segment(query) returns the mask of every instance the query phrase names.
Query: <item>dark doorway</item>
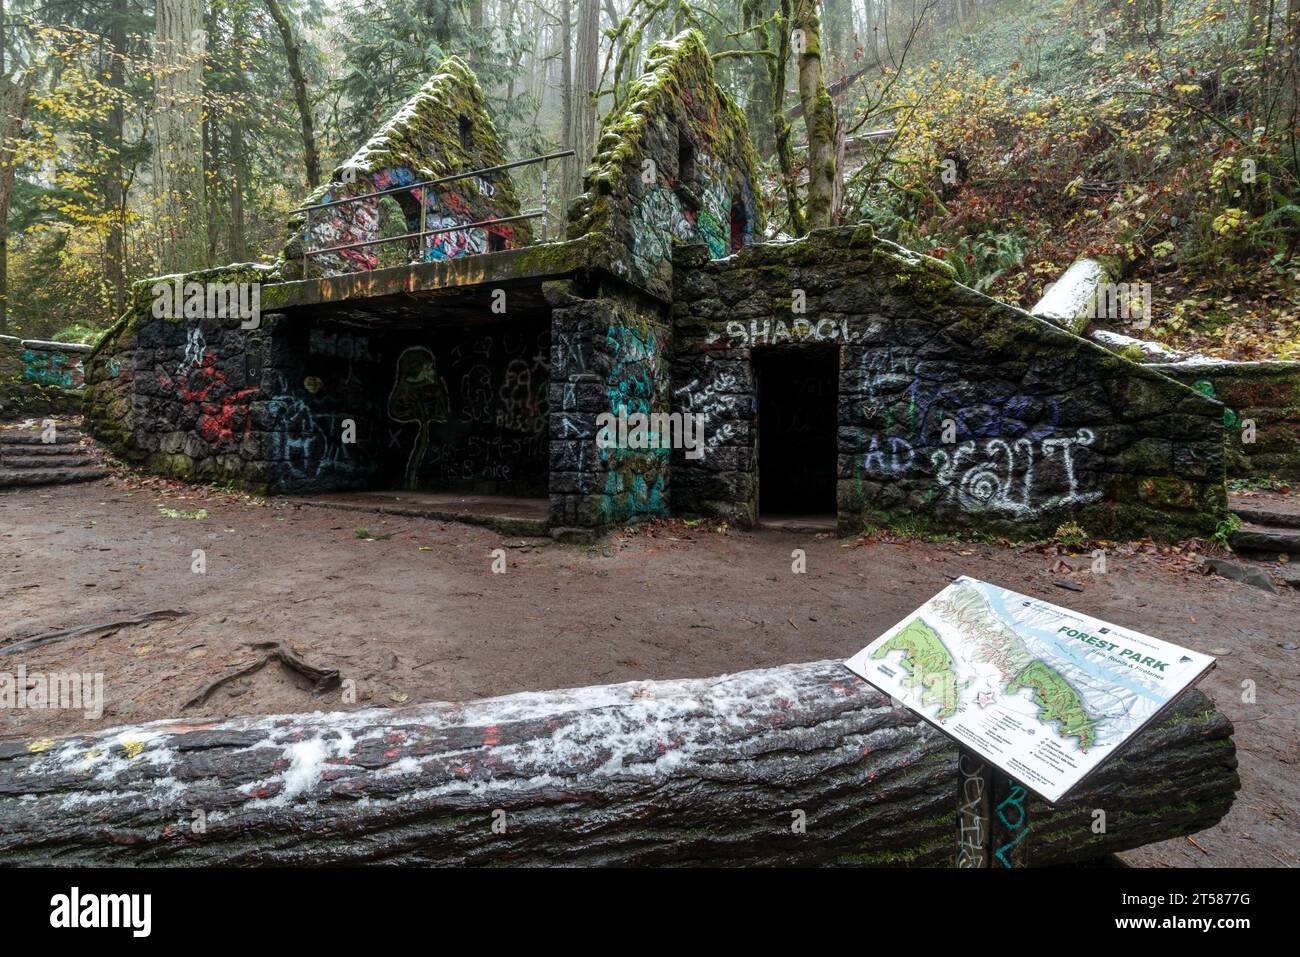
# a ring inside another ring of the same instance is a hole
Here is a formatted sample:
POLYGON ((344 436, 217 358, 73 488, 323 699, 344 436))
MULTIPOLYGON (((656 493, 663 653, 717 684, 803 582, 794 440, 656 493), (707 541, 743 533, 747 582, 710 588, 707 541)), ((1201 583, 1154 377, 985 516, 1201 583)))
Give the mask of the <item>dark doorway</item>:
POLYGON ((838 349, 834 347, 793 347, 754 352, 759 401, 758 430, 759 513, 762 518, 792 515, 832 515, 836 514, 838 349))

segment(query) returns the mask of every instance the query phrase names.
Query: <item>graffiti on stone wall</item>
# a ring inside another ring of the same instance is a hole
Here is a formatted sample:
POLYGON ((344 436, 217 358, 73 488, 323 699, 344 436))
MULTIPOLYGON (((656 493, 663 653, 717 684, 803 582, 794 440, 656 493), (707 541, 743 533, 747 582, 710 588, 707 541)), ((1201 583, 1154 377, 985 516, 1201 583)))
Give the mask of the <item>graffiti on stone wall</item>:
MULTIPOLYGON (((197 413, 196 433, 217 452, 228 451, 253 439, 253 403, 262 397, 267 430, 260 438, 267 461, 282 468, 288 480, 307 483, 325 476, 340 477, 358 474, 365 465, 357 444, 344 442, 344 423, 349 421, 364 434, 365 418, 348 411, 313 409, 311 397, 291 387, 282 373, 269 374, 266 392, 257 384, 239 387, 236 376, 220 362, 199 325, 188 328, 178 362, 171 372, 160 372, 160 385, 197 413)), ((368 354, 365 346, 345 334, 338 336, 317 331, 309 339, 309 354, 337 357, 346 352, 354 358, 368 354)), ((320 382, 316 376, 306 376, 303 383, 320 382)))
MULTIPOLYGON (((666 463, 661 458, 670 454, 670 442, 655 442, 662 446, 643 450, 614 447, 601 448, 599 453, 607 471, 601 508, 603 520, 609 522, 644 516, 666 515, 666 463)), ((611 325, 606 333, 605 348, 612 361, 606 381, 606 390, 610 413, 626 419, 634 414, 649 415, 657 397, 656 383, 663 380, 661 344, 657 334, 626 325, 611 325)))
MULTIPOLYGON (((836 321, 829 318, 813 321, 796 317, 788 323, 783 320, 751 320, 748 325, 739 321, 731 321, 726 324, 727 336, 731 346, 747 348, 793 342, 806 342, 851 343, 856 341, 856 337, 849 328, 847 318, 836 321)), ((715 347, 724 340, 719 337, 709 344, 715 347)))
MULTIPOLYGON (((303 236, 304 245, 309 250, 326 249, 371 241, 379 237, 379 208, 377 199, 336 206, 313 214, 303 236)), ((373 246, 361 246, 356 248, 336 250, 314 256, 312 261, 323 275, 337 275, 350 272, 374 270, 378 264, 378 257, 373 246)), ((322 203, 332 201, 327 193, 322 199, 322 203)))
POLYGON ((527 460, 541 461, 546 456, 549 446, 546 436, 519 436, 483 434, 470 434, 457 441, 436 442, 431 445, 425 460, 426 468, 441 481, 455 483, 468 483, 489 481, 508 482, 515 480, 520 461, 527 460))
POLYGON ((1060 422, 1060 404, 1055 396, 1027 391, 970 398, 968 391, 914 378, 900 393, 874 394, 862 407, 866 415, 884 414, 886 436, 871 434, 863 468, 899 472, 910 464, 914 447, 932 446, 969 439, 1022 438, 1035 442, 1053 436, 1060 422), (951 423, 951 434, 944 435, 946 423, 951 423), (896 428, 903 428, 906 433, 900 437, 896 428))
POLYGON ((370 339, 365 335, 347 332, 336 332, 317 326, 311 329, 308 342, 308 355, 340 359, 350 362, 378 362, 378 357, 372 353, 370 339))
POLYGON ((493 248, 488 237, 497 237, 496 248, 508 248, 513 238, 513 231, 507 223, 488 227, 459 228, 491 217, 485 214, 477 214, 467 201, 454 192, 437 193, 429 190, 430 196, 426 208, 426 229, 431 230, 442 230, 426 237, 425 261, 439 261, 488 252, 493 248))
POLYGON ((398 357, 393 384, 388 400, 388 416, 398 423, 418 425, 418 431, 407 461, 405 473, 405 488, 416 488, 419 473, 430 445, 430 433, 433 423, 446 423, 450 411, 449 392, 445 379, 438 373, 436 356, 425 346, 413 346, 404 350, 398 357))
POLYGON ((514 359, 507 365, 504 381, 499 391, 499 403, 495 423, 503 429, 536 434, 545 427, 545 421, 541 411, 544 403, 543 396, 533 387, 531 370, 524 360, 514 359))
POLYGON ((490 368, 483 364, 479 363, 474 365, 460 378, 460 418, 463 423, 481 425, 495 422, 493 377, 490 368))
MULTIPOLYGON (((1223 415, 1223 422, 1225 429, 1236 430, 1242 428, 1242 420, 1239 414, 1225 403, 1223 415)), ((1211 398, 1217 398, 1214 384, 1210 379, 1196 380, 1191 384, 1192 388, 1211 398)))
POLYGON ((327 475, 338 478, 358 474, 364 470, 364 458, 358 450, 365 447, 365 418, 350 411, 332 411, 313 409, 306 398, 293 392, 281 377, 266 405, 266 414, 273 427, 267 434, 269 460, 285 468, 289 476, 296 481, 308 482, 327 475), (344 442, 345 426, 349 422, 358 430, 356 443, 344 442))
POLYGON ((862 420, 883 424, 883 430, 859 430, 858 477, 896 480, 929 475, 931 493, 969 513, 1020 520, 1032 518, 1043 512, 1099 500, 1101 491, 1081 489, 1075 462, 1079 451, 1092 445, 1095 433, 1083 427, 1061 435, 1061 406, 1056 396, 1030 388, 1001 393, 907 375, 908 359, 887 348, 865 352, 857 369, 867 393, 857 407, 862 420))
POLYGON ((172 374, 164 372, 159 375, 159 383, 165 392, 173 390, 182 403, 193 408, 198 413, 197 434, 218 450, 231 446, 238 438, 246 438, 251 428, 250 404, 259 387, 236 388, 230 380, 229 373, 221 369, 215 352, 209 348, 200 327, 196 325, 188 330, 182 356, 172 374))
POLYGON ((23 348, 21 352, 22 374, 25 383, 68 389, 81 389, 84 385, 85 379, 83 362, 73 354, 45 349, 23 348))
MULTIPOLYGON (((515 236, 508 223, 486 227, 461 228, 493 217, 494 213, 477 209, 464 197, 450 189, 419 187, 405 193, 392 194, 403 210, 403 233, 418 230, 419 204, 424 203, 424 229, 440 231, 426 237, 422 255, 425 261, 437 261, 484 253, 494 248, 508 248, 515 236)), ((382 238, 380 202, 389 198, 381 197, 331 207, 313 213, 303 237, 307 249, 324 249, 353 244, 371 242, 382 238)), ((313 258, 324 275, 373 270, 380 266, 379 246, 364 246, 324 253, 313 258)), ((417 182, 415 173, 404 165, 376 171, 369 177, 375 191, 399 189, 417 182)), ((474 182, 478 195, 491 200, 497 189, 481 176, 474 182)), ((419 259, 415 239, 408 239, 411 260, 419 259)), ((320 198, 322 204, 348 196, 333 197, 327 193, 320 198)))
POLYGON ((1031 518, 1045 511, 1083 504, 1100 499, 1101 491, 1080 492, 1073 459, 1076 449, 1091 445, 1095 437, 1091 430, 1080 428, 1070 437, 1049 438, 1036 442, 1026 438, 1013 440, 993 439, 980 443, 968 440, 951 451, 937 450, 931 456, 936 481, 951 501, 967 512, 978 514, 1001 514, 1016 518, 1031 518), (1049 483, 1042 482, 1036 471, 1043 459, 1056 463, 1054 479, 1049 483), (1055 494, 1044 487, 1064 488, 1055 494))
POLYGON ((737 434, 737 424, 747 412, 752 400, 749 394, 740 393, 736 375, 732 372, 721 371, 701 379, 695 379, 686 385, 674 390, 674 396, 679 400, 678 405, 685 411, 704 415, 703 433, 715 447, 728 444, 737 434))
POLYGON ((657 183, 646 188, 634 206, 630 218, 632 263, 641 276, 651 275, 659 264, 671 258, 674 239, 689 244, 705 244, 712 258, 721 258, 731 252, 731 203, 720 168, 712 158, 701 155, 697 161, 698 175, 694 187, 700 199, 700 208, 696 210, 685 209, 672 183, 657 183))
POLYGON ((404 479, 408 487, 442 483, 544 481, 542 471, 549 446, 547 389, 550 360, 550 333, 512 330, 501 333, 482 333, 447 347, 411 346, 401 353, 387 412, 395 423, 420 426, 411 444, 404 479))

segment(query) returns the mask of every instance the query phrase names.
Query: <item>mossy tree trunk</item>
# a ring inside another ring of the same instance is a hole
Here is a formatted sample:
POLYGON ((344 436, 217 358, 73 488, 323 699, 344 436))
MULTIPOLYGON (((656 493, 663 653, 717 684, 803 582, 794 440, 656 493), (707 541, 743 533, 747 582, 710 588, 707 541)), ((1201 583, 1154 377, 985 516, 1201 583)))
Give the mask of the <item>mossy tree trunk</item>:
POLYGON ((833 225, 835 181, 835 110, 824 80, 821 51, 822 42, 816 0, 794 0, 794 27, 797 32, 798 86, 807 136, 809 177, 806 206, 806 226, 809 230, 833 225))
POLYGON ((111 17, 108 30, 109 50, 107 82, 115 97, 108 116, 108 137, 105 160, 104 185, 104 203, 108 218, 105 240, 105 256, 109 283, 112 288, 114 317, 119 317, 125 308, 127 292, 126 248, 125 225, 127 214, 127 197, 126 180, 128 175, 123 159, 125 143, 125 67, 128 40, 127 22, 130 12, 127 0, 112 0, 111 17))
POLYGON ((4 21, 6 14, 4 3, 0 0, 0 108, 3 112, 0 116, 0 334, 8 329, 7 310, 7 220, 11 203, 15 170, 14 157, 14 144, 22 132, 28 110, 31 92, 35 79, 35 70, 17 62, 10 62, 5 53, 7 33, 4 21))
POLYGON ((295 101, 300 119, 307 186, 310 191, 318 186, 320 181, 319 155, 314 130, 314 117, 309 98, 306 79, 301 63, 301 52, 295 32, 287 15, 278 0, 266 0, 266 6, 280 33, 285 50, 286 60, 293 86, 295 101))
POLYGON ((565 163, 564 198, 566 203, 581 192, 582 176, 594 153, 597 107, 594 96, 599 83, 600 0, 576 0, 577 12, 576 42, 572 64, 567 145, 575 151, 575 156, 565 163))
POLYGON ((153 189, 158 205, 157 267, 163 272, 185 271, 206 266, 206 195, 203 144, 203 65, 207 47, 204 26, 204 4, 199 0, 155 0, 155 88, 153 189))
POLYGON ((772 59, 771 81, 772 110, 777 157, 782 176, 790 231, 793 235, 800 236, 807 232, 806 214, 798 192, 797 176, 791 138, 792 132, 785 110, 786 71, 791 51, 791 40, 793 15, 791 5, 796 0, 779 0, 777 10, 773 17, 773 26, 777 41, 776 56, 772 59))
POLYGON ((768 6, 761 0, 742 0, 741 8, 743 28, 753 36, 755 54, 746 67, 749 72, 749 93, 746 104, 746 117, 752 142, 758 154, 764 159, 770 159, 777 151, 773 127, 772 62, 769 54, 771 45, 766 25, 768 6))

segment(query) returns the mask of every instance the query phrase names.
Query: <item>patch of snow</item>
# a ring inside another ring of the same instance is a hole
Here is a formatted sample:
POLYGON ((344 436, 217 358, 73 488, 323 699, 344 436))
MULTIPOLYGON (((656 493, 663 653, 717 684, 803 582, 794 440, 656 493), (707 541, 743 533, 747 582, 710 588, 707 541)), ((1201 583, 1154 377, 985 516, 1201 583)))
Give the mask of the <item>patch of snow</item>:
POLYGON ((1096 330, 1091 333, 1091 337, 1100 344, 1115 351, 1136 347, 1147 357, 1168 362, 1174 362, 1191 358, 1191 354, 1173 349, 1158 342, 1144 340, 1105 330, 1096 330))

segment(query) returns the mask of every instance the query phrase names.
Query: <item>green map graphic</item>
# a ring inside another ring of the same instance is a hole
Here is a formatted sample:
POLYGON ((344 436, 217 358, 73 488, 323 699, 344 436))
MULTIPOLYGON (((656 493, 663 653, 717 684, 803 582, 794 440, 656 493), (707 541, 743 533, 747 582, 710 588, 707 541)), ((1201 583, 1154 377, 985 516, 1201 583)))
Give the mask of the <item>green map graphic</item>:
MULTIPOLYGON (((1098 719, 1089 718, 1082 695, 1051 665, 1035 656, 1010 627, 1000 618, 978 590, 968 585, 954 590, 951 595, 933 605, 934 609, 971 639, 974 654, 979 660, 992 664, 1003 677, 1005 693, 1012 694, 1023 688, 1031 689, 1042 720, 1055 725, 1058 734, 1064 738, 1076 738, 1080 747, 1086 749, 1095 744, 1098 719)), ((926 624, 925 629, 933 634, 933 630, 926 624)), ((907 627, 922 620, 918 618, 907 627)))
POLYGON ((957 683, 955 671, 955 660, 936 631, 919 618, 915 618, 873 653, 873 658, 878 659, 894 649, 906 652, 900 664, 910 674, 904 683, 910 687, 922 687, 922 706, 939 705, 938 718, 948 717, 956 713, 960 695, 967 683, 957 683))
POLYGON ((1005 687, 1006 693, 1013 693, 1023 688, 1030 688, 1034 691, 1033 700, 1040 708, 1040 716, 1044 721, 1058 724, 1057 732, 1063 737, 1077 737, 1080 747, 1085 749, 1091 747, 1095 741, 1095 727, 1097 722, 1088 718, 1083 703, 1075 689, 1053 668, 1041 660, 1035 659, 1032 663, 1012 679, 1005 687))

